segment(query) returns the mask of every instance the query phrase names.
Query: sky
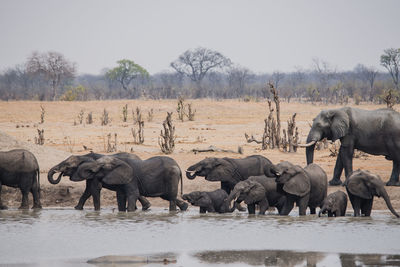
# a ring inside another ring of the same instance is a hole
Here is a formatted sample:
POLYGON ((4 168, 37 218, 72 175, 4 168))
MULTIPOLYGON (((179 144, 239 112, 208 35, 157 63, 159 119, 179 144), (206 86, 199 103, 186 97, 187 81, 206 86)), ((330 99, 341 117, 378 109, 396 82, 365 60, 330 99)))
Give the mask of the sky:
POLYGON ((234 63, 258 73, 279 71, 286 72, 312 68, 314 58, 325 61, 338 70, 351 70, 359 63, 385 71, 379 62, 380 56, 386 48, 400 48, 400 1, 394 0, 307 0, 260 1, 256 0, 140 0, 115 1, 95 0, 71 0, 67 1, 53 0, 0 0, 0 71, 24 63, 33 51, 43 52, 54 51, 60 52, 69 60, 76 63, 78 74, 99 74, 106 68, 114 68, 120 59, 129 59, 145 68, 152 74, 165 71, 174 71, 169 65, 187 50, 199 47, 205 47, 219 52, 231 59, 234 63))

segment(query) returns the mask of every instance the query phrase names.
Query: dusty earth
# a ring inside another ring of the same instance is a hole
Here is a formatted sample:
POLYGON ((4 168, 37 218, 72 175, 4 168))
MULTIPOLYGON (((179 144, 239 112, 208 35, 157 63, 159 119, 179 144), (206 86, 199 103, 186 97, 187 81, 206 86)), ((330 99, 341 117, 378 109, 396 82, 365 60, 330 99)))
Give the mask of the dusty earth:
MULTIPOLYGON (((183 171, 189 166, 207 157, 229 157, 238 158, 256 154, 262 155, 268 158, 274 163, 287 160, 302 166, 306 165, 305 150, 300 147, 297 153, 287 153, 277 150, 261 150, 261 145, 254 143, 247 143, 243 134, 253 134, 257 139, 261 139, 265 119, 268 115, 267 101, 247 102, 236 100, 217 100, 186 100, 187 104, 191 102, 196 110, 194 121, 178 121, 176 109, 177 100, 133 100, 70 102, 46 102, 20 101, 0 102, 0 150, 5 151, 15 148, 25 148, 33 152, 38 159, 41 171, 42 206, 47 207, 74 207, 85 187, 85 182, 74 183, 65 178, 57 185, 50 185, 47 180, 47 173, 50 168, 72 154, 84 154, 89 152, 106 153, 108 139, 106 135, 111 134, 111 144, 114 145, 114 137, 117 133, 117 151, 132 152, 145 159, 162 154, 158 142, 163 120, 168 112, 174 112, 173 117, 176 130, 175 151, 169 155, 177 161, 183 171), (144 135, 144 144, 134 145, 131 130, 134 126, 132 112, 137 107, 141 108, 145 122, 144 135), (236 151, 240 145, 243 149, 243 154, 222 152, 192 153, 193 148, 205 149, 211 145, 224 149, 236 151), (35 138, 38 134, 36 129, 44 129, 45 142, 43 146, 35 145, 35 138), (101 126, 101 119, 104 109, 108 111, 111 122, 105 126, 101 126), (128 122, 122 122, 122 108, 128 103, 128 122), (90 111, 93 115, 93 124, 87 124, 84 119, 90 111), (44 123, 40 123, 41 106, 45 109, 44 123), (148 113, 152 108, 154 116, 151 122, 147 121, 148 113), (85 112, 82 124, 80 124, 78 116, 81 111, 85 112)), ((300 134, 300 140, 304 143, 313 118, 323 109, 336 108, 340 106, 313 105, 306 103, 281 103, 281 113, 282 127, 288 127, 286 122, 293 113, 297 113, 296 121, 300 134)), ((353 159, 354 169, 365 169, 380 175, 383 181, 387 181, 391 172, 391 163, 382 156, 368 156, 353 159)), ((183 192, 190 192, 196 190, 212 190, 218 188, 220 184, 206 181, 202 178, 191 180, 183 177, 183 192)), ((331 179, 336 158, 330 156, 330 149, 316 151, 315 160, 328 174, 328 179, 331 179)), ((13 209, 19 206, 21 197, 19 190, 3 187, 2 201, 13 209)), ((102 207, 116 207, 115 193, 107 190, 102 190, 102 207)), ((400 211, 400 187, 386 187, 396 209, 400 211)), ((153 206, 168 207, 167 202, 157 198, 149 198, 153 206)), ((387 209, 383 199, 375 199, 373 209, 387 209)), ((383 106, 364 104, 358 108, 369 109, 383 108, 383 106)), ((341 187, 329 187, 328 193, 345 188, 341 187)), ((84 207, 93 209, 91 201, 84 207)))

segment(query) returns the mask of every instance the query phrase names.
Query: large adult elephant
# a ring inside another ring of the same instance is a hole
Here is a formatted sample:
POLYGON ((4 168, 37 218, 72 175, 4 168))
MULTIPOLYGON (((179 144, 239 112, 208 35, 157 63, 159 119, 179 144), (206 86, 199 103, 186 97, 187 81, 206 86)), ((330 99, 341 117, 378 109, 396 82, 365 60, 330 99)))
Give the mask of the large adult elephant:
POLYGON ((299 215, 306 215, 306 210, 309 206, 311 214, 316 214, 316 207, 322 207, 323 201, 327 195, 327 176, 323 169, 316 164, 307 165, 304 169, 299 166, 286 161, 280 163, 275 166, 275 173, 277 185, 277 191, 285 195, 286 199, 284 206, 279 215, 288 215, 293 208, 295 202, 299 209, 299 215))
POLYGON ((251 176, 265 175, 270 177, 274 177, 271 168, 273 165, 269 159, 259 155, 253 155, 242 159, 224 158, 217 158, 213 157, 204 159, 197 163, 189 167, 186 171, 186 175, 188 179, 195 179, 195 177, 200 176, 205 177, 206 180, 211 181, 221 181, 221 189, 225 190, 229 194, 236 184, 241 181, 245 180, 251 176))
POLYGON ((392 185, 400 186, 399 180, 400 160, 400 113, 390 109, 364 110, 348 107, 338 109, 324 110, 320 112, 314 120, 310 131, 307 138, 306 151, 307 165, 313 162, 315 143, 325 138, 329 140, 335 141, 339 139, 341 143, 333 175, 333 179, 328 183, 331 185, 341 185, 340 178, 344 167, 346 179, 353 172, 352 158, 353 160, 354 148, 373 155, 383 155, 387 159, 393 161, 393 167, 391 175, 387 185, 392 185))
POLYGON ((29 209, 28 193, 31 192, 33 197, 33 209, 41 209, 40 198, 40 175, 39 166, 36 158, 30 151, 23 149, 17 149, 4 152, 0 152, 0 209, 7 209, 7 206, 2 204, 1 195, 1 188, 3 184, 10 187, 19 188, 22 194, 22 200, 20 209, 29 209))
POLYGON ((345 184, 347 192, 349 196, 354 212, 354 216, 370 216, 373 204, 374 196, 383 197, 388 208, 396 217, 400 217, 398 213, 394 209, 391 203, 390 198, 384 187, 384 184, 378 175, 376 175, 368 171, 358 170, 352 173, 347 180, 345 184))
POLYGON ((88 179, 92 179, 100 181, 103 186, 107 186, 108 189, 116 191, 119 210, 123 210, 132 211, 136 210, 136 201, 140 195, 151 197, 159 197, 170 202, 169 211, 175 211, 177 204, 181 210, 186 210, 188 206, 184 201, 177 199, 179 180, 181 183, 181 195, 183 190, 182 179, 182 173, 176 161, 171 158, 163 156, 158 156, 150 158, 146 160, 124 159, 123 160, 116 157, 109 156, 105 156, 96 160, 84 163, 79 166, 77 172, 71 178, 71 180, 78 181, 88 179))
MULTIPOLYGON (((104 156, 103 154, 93 153, 89 153, 84 155, 73 155, 69 157, 65 160, 54 166, 49 170, 48 175, 48 181, 52 184, 58 184, 61 180, 62 176, 67 176, 71 178, 69 179, 75 181, 71 177, 76 177, 78 168, 81 164, 94 161, 104 156), (54 179, 53 177, 55 173, 60 173, 57 179, 54 179)), ((84 192, 80 198, 78 203, 74 208, 78 210, 82 210, 85 203, 87 199, 91 196, 93 197, 94 210, 100 210, 100 191, 102 187, 101 183, 96 179, 86 179, 86 186, 84 192)), ((122 152, 111 155, 111 156, 116 157, 122 160, 129 159, 135 159, 140 160, 140 158, 134 154, 122 152)), ((147 210, 151 205, 149 201, 145 197, 141 196, 138 198, 142 205, 142 210, 147 210)), ((107 188, 107 185, 103 187, 107 188)))

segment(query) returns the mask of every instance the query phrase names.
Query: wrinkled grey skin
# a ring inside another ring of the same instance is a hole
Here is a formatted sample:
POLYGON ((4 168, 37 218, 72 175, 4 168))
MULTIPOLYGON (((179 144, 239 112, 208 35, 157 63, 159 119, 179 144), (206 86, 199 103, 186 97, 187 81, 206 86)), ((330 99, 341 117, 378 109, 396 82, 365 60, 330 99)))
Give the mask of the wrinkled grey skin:
POLYGON ((286 161, 275 165, 275 173, 277 185, 277 191, 285 195, 286 199, 284 206, 279 215, 288 215, 293 208, 295 202, 299 209, 299 215, 306 215, 306 210, 309 206, 311 214, 316 214, 316 207, 321 207, 324 200, 327 194, 327 178, 326 174, 322 168, 315 164, 311 164, 305 167, 304 169, 299 166, 286 161))
POLYGON ((383 197, 388 208, 395 216, 399 218, 399 214, 395 211, 391 203, 390 198, 385 189, 384 184, 379 176, 371 173, 368 171, 358 170, 353 172, 347 180, 345 184, 348 195, 354 211, 354 216, 370 216, 372 208, 374 196, 383 197))
MULTIPOLYGON (((399 179, 400 161, 400 114, 392 109, 364 110, 348 107, 338 109, 324 110, 320 112, 314 120, 312 127, 307 138, 307 143, 310 144, 315 141, 319 141, 325 138, 334 141, 339 139, 341 143, 334 171, 333 178, 329 183, 332 185, 341 185, 340 178, 344 167, 346 179, 353 171, 352 161, 355 148, 372 155, 383 155, 387 159, 393 161, 393 166, 391 175, 387 185, 396 186, 400 185, 399 179)), ((306 149, 307 165, 313 162, 315 143, 306 149)))
POLYGON ((259 207, 259 214, 264 215, 267 210, 271 207, 276 207, 280 213, 285 203, 286 197, 284 194, 277 192, 277 184, 274 178, 271 178, 264 175, 259 176, 250 176, 247 180, 237 183, 226 200, 230 204, 232 200, 236 200, 235 203, 239 203, 243 200, 247 206, 249 214, 255 214, 256 205, 260 206, 259 207))
POLYGON ((224 201, 229 195, 222 189, 218 189, 210 192, 204 191, 194 191, 188 194, 184 194, 181 198, 187 201, 192 205, 200 207, 200 213, 213 212, 222 213, 233 212, 235 209, 235 207, 229 209, 229 204, 224 201))
POLYGON ((328 195, 323 202, 322 208, 320 210, 318 214, 319 218, 322 214, 324 214, 328 213, 328 217, 334 217, 345 216, 347 205, 348 199, 346 193, 343 192, 339 190, 335 192, 328 195))
POLYGON ((31 192, 33 197, 33 209, 41 209, 40 196, 40 175, 39 166, 36 158, 30 151, 23 149, 16 149, 4 152, 0 152, 0 209, 7 209, 7 206, 3 205, 1 199, 1 189, 3 185, 20 189, 22 194, 22 200, 20 209, 29 209, 28 193, 31 192))
POLYGON ((182 176, 181 171, 176 161, 171 158, 163 156, 152 157, 146 160, 120 159, 116 157, 104 156, 94 161, 82 163, 78 168, 76 177, 72 177, 77 180, 92 179, 98 179, 103 185, 107 185, 109 189, 116 191, 119 210, 136 211, 136 201, 140 195, 148 197, 159 197, 170 202, 169 211, 175 211, 177 204, 181 210, 186 210, 188 205, 184 201, 177 199, 179 181, 181 181, 181 194, 182 192, 182 176))
MULTIPOLYGON (((82 164, 96 160, 104 156, 105 155, 94 153, 90 153, 80 156, 76 156, 74 155, 69 157, 65 160, 54 166, 49 170, 48 175, 48 181, 52 184, 58 184, 61 180, 61 176, 69 176, 71 181, 82 181, 77 175, 78 167, 82 164), (53 177, 55 173, 59 173, 58 179, 54 179, 53 177)), ((78 210, 82 210, 85 203, 87 199, 91 196, 93 197, 94 210, 100 210, 100 191, 102 187, 109 189, 108 185, 104 185, 100 183, 98 179, 86 179, 86 186, 85 190, 80 198, 78 203, 74 208, 78 210)), ((111 155, 118 158, 122 160, 127 159, 141 159, 134 154, 122 152, 111 155)), ((151 205, 149 201, 145 197, 141 196, 138 198, 142 205, 142 210, 147 210, 151 205)), ((118 196, 118 194, 124 194, 117 191, 117 198, 122 196, 118 196)))
POLYGON ((225 190, 229 194, 237 183, 246 179, 251 176, 263 175, 264 174, 270 177, 273 177, 273 173, 271 173, 271 168, 273 165, 269 159, 259 155, 253 155, 242 159, 222 158, 207 158, 189 167, 186 172, 187 179, 195 179, 196 176, 202 176, 209 181, 221 181, 221 189, 225 190))

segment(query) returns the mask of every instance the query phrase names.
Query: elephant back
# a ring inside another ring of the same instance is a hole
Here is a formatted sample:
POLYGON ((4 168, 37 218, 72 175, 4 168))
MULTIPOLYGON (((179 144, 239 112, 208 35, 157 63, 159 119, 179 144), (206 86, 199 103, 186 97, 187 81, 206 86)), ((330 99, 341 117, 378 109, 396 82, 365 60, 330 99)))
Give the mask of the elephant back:
POLYGON ((15 172, 33 172, 38 170, 39 166, 38 162, 36 158, 30 151, 23 149, 16 149, 5 152, 1 152, 0 168, 6 171, 15 172))
POLYGON ((325 198, 326 198, 327 194, 327 176, 324 170, 318 165, 314 163, 307 165, 304 169, 307 175, 310 179, 311 186, 310 193, 309 207, 315 208, 317 207, 321 207, 325 198))
POLYGON ((268 177, 264 175, 259 175, 261 176, 252 176, 247 179, 252 180, 259 182, 265 189, 266 195, 270 206, 274 206, 282 199, 280 198, 285 198, 285 196, 281 191, 281 193, 277 191, 277 184, 275 180, 275 178, 268 177))
POLYGON ((264 166, 267 164, 272 164, 268 159, 262 156, 258 155, 252 155, 242 159, 239 159, 223 158, 227 161, 232 164, 233 172, 236 177, 235 178, 242 181, 247 179, 251 176, 256 176, 263 175, 264 173, 264 166))

